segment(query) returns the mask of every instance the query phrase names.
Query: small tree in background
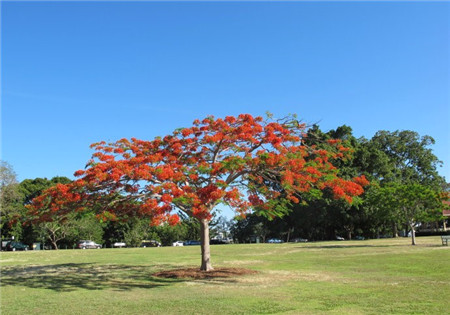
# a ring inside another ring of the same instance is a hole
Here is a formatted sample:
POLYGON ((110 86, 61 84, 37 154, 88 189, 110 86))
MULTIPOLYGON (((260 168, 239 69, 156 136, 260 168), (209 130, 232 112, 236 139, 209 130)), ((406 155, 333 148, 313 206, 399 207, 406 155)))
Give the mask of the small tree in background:
POLYGON ((4 161, 0 161, 0 210, 1 208, 0 217, 0 226, 1 236, 6 238, 13 237, 19 239, 22 233, 22 226, 16 222, 12 223, 15 218, 20 215, 21 197, 19 190, 19 186, 16 174, 10 164, 4 161))
POLYGON ((276 121, 270 117, 266 120, 243 113, 237 117, 215 118, 211 116, 194 122, 192 127, 177 129, 170 135, 150 141, 122 139, 114 143, 101 142, 91 145, 96 151, 84 170, 74 173, 79 179, 70 184, 54 186, 35 199, 29 208, 33 221, 51 221, 75 211, 95 211, 98 217, 105 220, 115 220, 136 217, 150 217, 154 226, 166 221, 172 224, 178 223, 180 217, 172 211, 181 211, 199 221, 201 232, 201 271, 212 270, 209 241, 209 225, 213 209, 220 203, 224 203, 243 216, 254 208, 268 216, 282 216, 286 211, 286 200, 297 204, 305 193, 318 197, 323 190, 329 190, 335 198, 352 202, 352 197, 363 193, 363 187, 367 182, 364 177, 357 177, 352 180, 346 180, 338 176, 338 171, 331 161, 344 157, 348 150, 338 140, 328 140, 333 149, 326 150, 304 145, 302 141, 306 126, 291 116, 276 121), (279 187, 283 189, 283 199, 280 195, 279 187))
MULTIPOLYGON (((411 230, 412 245, 416 245, 415 230, 416 224, 420 222, 435 221, 439 219, 442 215, 442 208, 443 206, 440 194, 429 187, 415 183, 409 184, 391 183, 378 189, 372 199, 372 203, 376 204, 386 215, 392 218, 396 221, 407 225, 411 230)), ((384 217, 380 212, 377 217, 384 217)))

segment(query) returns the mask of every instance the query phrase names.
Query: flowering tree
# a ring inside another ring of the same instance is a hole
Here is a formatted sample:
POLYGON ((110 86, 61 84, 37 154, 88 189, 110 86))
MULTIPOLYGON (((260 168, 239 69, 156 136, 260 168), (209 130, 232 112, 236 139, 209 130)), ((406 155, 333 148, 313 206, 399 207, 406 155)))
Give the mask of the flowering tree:
POLYGON ((157 225, 164 221, 175 224, 179 221, 178 214, 171 214, 177 210, 199 220, 201 228, 201 270, 211 270, 209 239, 209 225, 213 209, 220 203, 224 203, 243 216, 254 207, 272 216, 279 215, 277 201, 281 199, 296 203, 308 192, 332 191, 335 197, 351 202, 353 197, 363 193, 363 187, 367 182, 363 176, 348 181, 338 177, 338 170, 332 165, 332 161, 343 156, 347 150, 339 141, 331 140, 335 150, 329 151, 303 145, 305 126, 292 117, 277 120, 242 114, 237 117, 215 118, 211 116, 201 121, 195 120, 191 128, 181 128, 163 138, 156 138, 151 141, 121 139, 114 143, 97 142, 91 146, 96 151, 84 170, 77 171, 74 175, 80 178, 68 185, 59 185, 48 190, 36 199, 30 207, 30 214, 37 220, 51 220, 57 216, 63 216, 72 211, 95 211, 100 218, 107 220, 117 220, 135 216, 152 217, 152 223, 157 225))

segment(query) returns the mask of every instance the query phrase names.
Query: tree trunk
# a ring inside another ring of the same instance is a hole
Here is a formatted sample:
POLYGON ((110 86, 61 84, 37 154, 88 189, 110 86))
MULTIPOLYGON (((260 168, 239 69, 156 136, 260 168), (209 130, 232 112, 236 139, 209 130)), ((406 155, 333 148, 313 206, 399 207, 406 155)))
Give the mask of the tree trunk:
POLYGON ((201 221, 200 219, 201 235, 201 266, 200 270, 204 271, 208 271, 213 270, 213 269, 210 258, 210 246, 209 227, 209 223, 207 220, 203 219, 201 221))
POLYGON ((414 223, 411 223, 411 235, 412 245, 416 245, 415 234, 414 223))
POLYGON ((51 240, 52 245, 54 249, 54 250, 58 250, 57 242, 53 240, 51 240))
POLYGON ((394 238, 398 238, 398 232, 397 225, 396 223, 392 223, 392 228, 393 236, 394 238))
POLYGON ((49 239, 54 249, 54 250, 58 250, 57 241, 57 237, 56 239, 55 233, 54 231, 50 231, 50 234, 49 239))
MULTIPOLYGON (((287 242, 291 241, 290 240, 291 229, 289 227, 288 230, 286 243, 287 242)), ((292 231, 293 233, 293 228, 292 231)))

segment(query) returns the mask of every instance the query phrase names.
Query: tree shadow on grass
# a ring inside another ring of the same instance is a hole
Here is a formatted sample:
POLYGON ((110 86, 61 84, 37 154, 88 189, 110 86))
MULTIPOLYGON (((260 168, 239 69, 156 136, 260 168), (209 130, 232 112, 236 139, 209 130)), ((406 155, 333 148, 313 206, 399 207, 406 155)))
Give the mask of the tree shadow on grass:
MULTIPOLYGON (((142 289, 150 289, 174 284, 181 281, 178 279, 166 279, 153 276, 155 269, 149 266, 109 265, 82 264, 68 263, 70 264, 50 265, 22 266, 2 267, 1 274, 1 282, 2 286, 25 286, 31 288, 35 288, 48 289, 60 292, 68 292, 80 289, 95 290, 112 289, 120 291, 124 291, 141 288, 142 289)), ((167 265, 157 265, 158 269, 173 268, 173 266, 167 265)))
POLYGON ((252 275, 258 272, 253 270, 242 268, 238 268, 234 267, 230 268, 224 267, 219 267, 221 268, 216 268, 210 271, 202 271, 197 268, 187 268, 167 270, 155 273, 154 275, 161 278, 178 279, 201 280, 215 280, 215 279, 223 281, 226 280, 230 283, 230 279, 237 276, 252 275))
POLYGON ((134 289, 149 289, 171 285, 181 282, 193 281, 215 285, 236 282, 233 278, 236 276, 247 274, 237 268, 222 268, 217 271, 205 273, 200 272, 198 268, 174 269, 174 265, 168 265, 162 264, 153 266, 131 265, 103 265, 83 263, 68 263, 70 264, 48 265, 14 266, 2 267, 1 274, 1 282, 2 286, 25 286, 30 288, 54 290, 60 292, 68 292, 80 289, 95 290, 111 289, 119 291, 126 291, 134 289))

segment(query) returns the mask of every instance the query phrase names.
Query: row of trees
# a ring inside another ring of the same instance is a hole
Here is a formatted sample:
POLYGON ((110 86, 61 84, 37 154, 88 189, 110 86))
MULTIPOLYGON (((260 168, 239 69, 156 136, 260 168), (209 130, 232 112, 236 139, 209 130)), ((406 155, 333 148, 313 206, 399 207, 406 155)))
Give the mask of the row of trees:
POLYGON ((79 179, 73 181, 63 178, 27 180, 19 184, 5 174, 5 186, 2 182, 2 225, 2 234, 22 233, 22 238, 39 239, 46 234, 53 244, 78 238, 102 238, 107 242, 127 238, 132 245, 133 232, 139 240, 142 234, 151 233, 161 239, 170 235, 185 239, 189 230, 197 230, 202 241, 202 270, 211 269, 209 259, 209 232, 214 209, 223 203, 235 209, 240 216, 231 226, 236 240, 244 241, 253 236, 281 236, 287 239, 298 236, 314 239, 329 239, 345 232, 349 239, 354 233, 374 237, 387 232, 394 234, 406 223, 413 232, 418 223, 442 219, 442 200, 445 196, 446 186, 444 179, 437 172, 439 161, 429 147, 435 142, 430 136, 421 137, 413 131, 392 132, 380 131, 371 140, 354 138, 350 127, 344 126, 328 132, 322 132, 317 125, 307 128, 293 117, 277 120, 242 115, 223 119, 210 118, 194 122, 194 127, 177 129, 172 135, 150 141, 124 139, 108 144, 102 142, 92 145, 96 151, 85 169, 74 173, 79 179), (180 225, 176 225, 180 219, 172 210, 184 213, 180 225), (100 231, 88 236, 86 229, 100 231), (155 227, 150 229, 146 226, 150 219, 155 227), (32 224, 24 228, 23 220, 32 224))

